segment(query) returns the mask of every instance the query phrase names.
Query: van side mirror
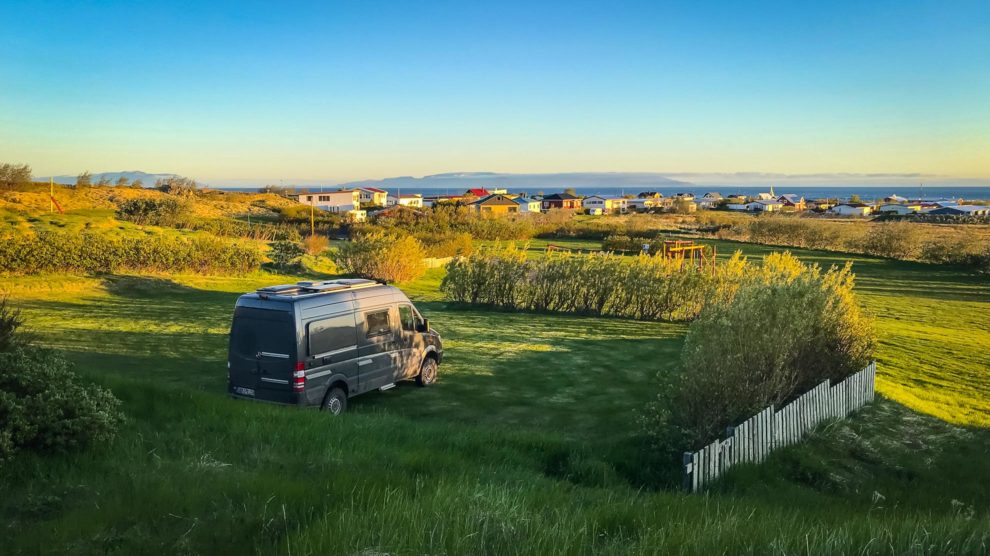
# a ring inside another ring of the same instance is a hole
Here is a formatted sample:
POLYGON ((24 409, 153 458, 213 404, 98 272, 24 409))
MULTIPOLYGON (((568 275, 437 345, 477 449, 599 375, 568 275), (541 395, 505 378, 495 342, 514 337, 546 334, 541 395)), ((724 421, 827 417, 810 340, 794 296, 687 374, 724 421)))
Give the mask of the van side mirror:
POLYGON ((417 328, 417 332, 427 332, 430 330, 429 319, 424 318, 419 321, 417 328))

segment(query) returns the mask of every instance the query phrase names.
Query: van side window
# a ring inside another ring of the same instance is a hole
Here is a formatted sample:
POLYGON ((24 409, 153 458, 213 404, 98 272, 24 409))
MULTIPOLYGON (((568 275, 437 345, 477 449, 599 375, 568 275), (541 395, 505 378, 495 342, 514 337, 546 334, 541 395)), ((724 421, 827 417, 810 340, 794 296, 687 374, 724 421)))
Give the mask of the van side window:
POLYGON ((365 318, 367 329, 367 338, 384 335, 391 333, 389 321, 389 311, 387 309, 365 314, 365 318))
POLYGON ((399 305, 399 315, 403 330, 408 331, 415 331, 416 327, 416 317, 410 305, 399 305))
POLYGON ((346 348, 356 346, 356 338, 355 323, 353 314, 347 314, 312 322, 308 326, 308 345, 309 355, 316 355, 346 348))

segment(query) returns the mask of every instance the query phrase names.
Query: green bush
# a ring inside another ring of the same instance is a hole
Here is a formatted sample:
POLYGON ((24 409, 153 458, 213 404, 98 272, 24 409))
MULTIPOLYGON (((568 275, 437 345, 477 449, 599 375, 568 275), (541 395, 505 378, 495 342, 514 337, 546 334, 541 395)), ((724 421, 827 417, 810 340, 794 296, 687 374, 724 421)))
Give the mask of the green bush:
POLYGON ((871 360, 876 343, 872 320, 861 311, 852 290, 854 279, 850 265, 822 272, 817 266, 804 265, 788 254, 767 255, 760 269, 743 274, 738 290, 726 301, 706 304, 688 330, 682 354, 683 372, 674 389, 672 412, 657 416, 657 428, 672 424, 685 434, 692 447, 710 441, 727 426, 742 421, 771 404, 782 404, 826 379, 836 382, 862 369, 871 360))
POLYGON ((19 347, 6 352, 0 352, 0 460, 7 459, 20 450, 30 450, 40 452, 56 452, 83 448, 112 439, 123 420, 119 407, 120 403, 109 391, 94 385, 82 383, 71 370, 71 365, 59 352, 33 347, 19 347))
POLYGON ((440 235, 425 233, 418 234, 414 236, 423 246, 425 252, 428 257, 441 258, 470 255, 473 251, 473 239, 470 233, 465 232, 459 233, 451 232, 451 233, 440 235))
POLYGON ((333 260, 343 272, 363 277, 393 282, 401 282, 413 280, 423 275, 425 268, 424 258, 425 254, 422 244, 412 236, 399 236, 378 232, 358 236, 351 240, 342 244, 332 255, 333 260))
POLYGON ((287 269, 298 265, 305 251, 298 243, 289 241, 276 241, 271 244, 268 254, 269 258, 276 267, 283 269, 287 269))
POLYGON ((920 231, 916 225, 908 222, 884 222, 871 225, 868 231, 862 240, 861 249, 866 254, 888 258, 903 259, 915 259, 921 251, 920 236, 920 231))
POLYGON ((20 343, 20 337, 17 330, 24 324, 19 310, 12 307, 8 304, 8 300, 5 296, 0 298, 0 352, 8 351, 12 349, 20 343))
POLYGON ((188 220, 190 216, 190 211, 187 203, 174 198, 139 198, 124 201, 115 212, 118 219, 132 222, 143 225, 150 225, 172 227, 188 220))
POLYGON ((527 260, 524 250, 510 247, 483 250, 450 262, 440 288, 453 300, 490 305, 500 308, 616 316, 647 320, 688 320, 695 317, 707 299, 727 291, 723 283, 730 272, 734 273, 740 259, 738 255, 715 271, 699 269, 672 259, 642 255, 631 259, 606 253, 584 255, 564 253, 537 260, 527 260))
POLYGON ((34 234, 17 235, 0 241, 0 270, 15 274, 31 274, 53 272, 111 273, 123 270, 166 272, 196 272, 200 273, 247 272, 259 268, 262 258, 260 252, 254 248, 207 235, 191 238, 163 235, 152 235, 136 237, 121 237, 90 231, 79 234, 51 231, 34 234))

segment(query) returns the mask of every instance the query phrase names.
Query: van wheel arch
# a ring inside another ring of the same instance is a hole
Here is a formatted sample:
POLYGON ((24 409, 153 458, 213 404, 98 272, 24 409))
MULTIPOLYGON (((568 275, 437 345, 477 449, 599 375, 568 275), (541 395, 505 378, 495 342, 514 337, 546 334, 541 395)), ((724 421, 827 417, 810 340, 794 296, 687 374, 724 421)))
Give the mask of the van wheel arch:
POLYGON ((325 411, 334 415, 339 415, 346 412, 348 395, 346 383, 338 381, 331 384, 328 388, 320 407, 321 411, 325 411))

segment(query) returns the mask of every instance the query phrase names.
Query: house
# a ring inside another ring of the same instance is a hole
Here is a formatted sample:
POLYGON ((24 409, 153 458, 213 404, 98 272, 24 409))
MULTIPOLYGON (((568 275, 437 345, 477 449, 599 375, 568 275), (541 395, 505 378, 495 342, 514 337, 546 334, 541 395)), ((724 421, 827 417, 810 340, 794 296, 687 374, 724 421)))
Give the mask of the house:
POLYGON ((872 213, 872 207, 862 203, 841 203, 829 209, 830 213, 843 216, 866 216, 872 213))
POLYGON ((423 196, 420 194, 404 194, 392 195, 390 194, 387 199, 387 206, 391 207, 396 205, 417 208, 423 208, 423 196))
POLYGON ((650 198, 655 199, 660 199, 664 197, 661 193, 653 191, 646 191, 644 192, 640 192, 637 196, 637 198, 644 199, 650 198))
POLYGON ((717 208, 724 198, 717 192, 707 192, 698 202, 698 208, 710 210, 717 208))
POLYGON ((775 196, 771 193, 763 192, 757 194, 755 198, 755 200, 767 201, 774 200, 775 196))
POLYGON ((344 190, 324 192, 303 193, 290 195, 289 198, 294 198, 300 203, 313 206, 318 209, 334 213, 346 213, 352 210, 360 209, 360 191, 355 189, 353 190, 344 190))
POLYGON ((501 214, 516 213, 520 212, 520 206, 516 201, 503 194, 491 194, 468 205, 480 213, 493 214, 501 214))
POLYGON ((386 206, 387 202, 388 192, 382 189, 370 187, 359 188, 360 201, 361 205, 383 207, 386 206))
POLYGON ((899 196, 895 194, 883 198, 883 202, 890 204, 899 203, 907 203, 908 199, 899 196))
POLYGON ((651 197, 643 198, 638 197, 633 199, 627 199, 627 208, 630 210, 634 210, 640 212, 644 212, 653 209, 657 209, 663 207, 663 199, 651 197))
POLYGON ((365 222, 367 219, 367 211, 362 209, 355 209, 347 212, 346 214, 349 219, 354 222, 365 222))
POLYGON ((962 216, 986 216, 990 215, 990 206, 978 205, 957 205, 953 206, 945 206, 927 211, 926 214, 937 215, 962 216))
POLYGON ((581 198, 566 192, 544 196, 542 203, 542 207, 544 211, 554 209, 577 209, 581 208, 581 198))
POLYGON ((774 200, 757 200, 745 205, 747 211, 754 212, 779 212, 784 206, 782 202, 774 200))
POLYGON ((464 197, 457 195, 435 195, 431 196, 423 197, 423 206, 428 208, 443 204, 455 204, 460 202, 464 197))
POLYGON ((511 199, 519 205, 519 212, 526 213, 537 213, 541 212, 542 206, 542 202, 539 200, 520 196, 513 199, 511 199))
POLYGON ((878 213, 883 214, 892 214, 901 215, 914 214, 921 211, 921 204, 916 204, 914 205, 910 204, 888 203, 880 206, 877 210, 878 213))
POLYGON ((829 209, 835 205, 836 203, 829 199, 816 199, 811 201, 806 202, 806 208, 810 210, 824 211, 829 209))
POLYGON ((603 214, 615 212, 624 213, 628 206, 628 200, 622 197, 604 196, 594 195, 586 198, 582 201, 582 207, 590 211, 596 209, 600 209, 603 214))
POLYGON ((479 198, 483 198, 493 194, 487 190, 483 188, 472 188, 465 191, 465 196, 471 196, 479 198))
POLYGON ((806 210, 806 206, 805 199, 801 196, 794 194, 785 194, 778 197, 777 200, 782 203, 785 210, 802 211, 806 210))
POLYGON ((726 209, 732 211, 744 211, 748 210, 748 203, 726 203, 726 209))
POLYGON ((692 193, 677 193, 674 197, 676 202, 677 200, 684 201, 694 201, 696 196, 692 193))

